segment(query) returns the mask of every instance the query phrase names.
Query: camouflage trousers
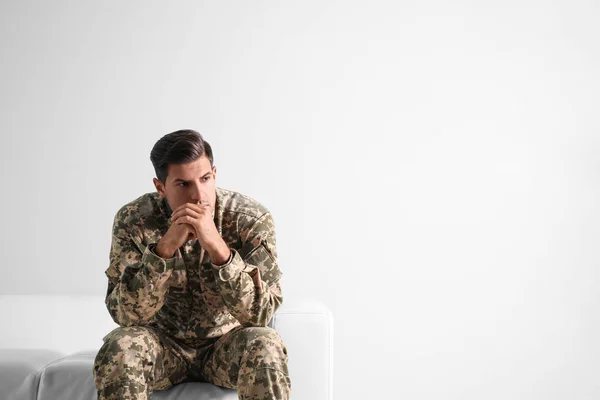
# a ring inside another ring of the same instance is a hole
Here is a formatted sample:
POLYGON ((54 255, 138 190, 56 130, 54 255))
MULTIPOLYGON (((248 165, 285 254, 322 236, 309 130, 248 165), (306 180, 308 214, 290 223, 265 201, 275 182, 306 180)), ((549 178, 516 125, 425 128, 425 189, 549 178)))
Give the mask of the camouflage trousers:
POLYGON ((176 384, 188 381, 201 381, 237 390, 239 399, 247 400, 288 399, 290 394, 291 386, 287 365, 287 351, 279 335, 270 327, 238 327, 225 334, 209 345, 195 349, 191 352, 189 347, 177 343, 162 333, 152 328, 144 326, 118 327, 105 337, 104 342, 96 357, 93 370, 95 383, 99 400, 149 400, 153 391, 166 389, 176 384))

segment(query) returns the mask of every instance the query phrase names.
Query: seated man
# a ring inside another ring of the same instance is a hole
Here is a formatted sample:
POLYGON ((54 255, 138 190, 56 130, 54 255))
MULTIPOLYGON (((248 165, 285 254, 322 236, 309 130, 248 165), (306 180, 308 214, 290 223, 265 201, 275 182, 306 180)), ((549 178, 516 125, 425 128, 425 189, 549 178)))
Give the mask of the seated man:
POLYGON ((108 279, 106 305, 114 321, 120 326, 107 335, 96 357, 93 371, 99 400, 150 399, 152 392, 186 381, 202 381, 237 390, 240 399, 288 399, 291 385, 287 365, 287 351, 279 335, 266 325, 282 302, 273 220, 270 213, 258 202, 241 194, 216 187, 216 170, 210 145, 196 131, 182 130, 165 135, 154 146, 150 155, 157 177, 153 180, 157 192, 145 194, 121 208, 114 219, 110 264, 106 272, 108 279))

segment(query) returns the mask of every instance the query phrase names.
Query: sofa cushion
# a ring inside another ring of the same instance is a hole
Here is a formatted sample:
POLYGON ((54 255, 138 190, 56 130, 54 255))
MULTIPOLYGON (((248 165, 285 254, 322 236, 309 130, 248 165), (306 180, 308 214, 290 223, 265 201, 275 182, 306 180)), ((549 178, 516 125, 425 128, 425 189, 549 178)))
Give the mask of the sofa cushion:
POLYGON ((0 349, 0 399, 6 399, 9 393, 16 389, 28 375, 35 373, 46 365, 60 357, 64 357, 66 355, 56 351, 41 349, 0 349))
MULTIPOLYGON (((96 353, 88 352, 82 352, 63 357, 47 365, 36 372, 29 375, 21 385, 9 396, 9 400, 96 400, 97 396, 92 373, 93 364, 96 353)), ((219 399, 234 400, 238 399, 236 391, 215 386, 207 383, 189 382, 176 385, 166 390, 154 392, 152 396, 153 400, 215 400, 219 399)))

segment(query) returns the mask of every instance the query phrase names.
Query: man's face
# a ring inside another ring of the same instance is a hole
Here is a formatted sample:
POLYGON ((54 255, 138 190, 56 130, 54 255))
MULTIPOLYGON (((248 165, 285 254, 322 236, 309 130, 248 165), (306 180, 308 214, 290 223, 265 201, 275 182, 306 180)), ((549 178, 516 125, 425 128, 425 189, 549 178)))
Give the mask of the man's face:
POLYGON ((214 212, 216 200, 216 167, 211 167, 209 159, 204 155, 195 161, 185 164, 169 164, 168 169, 168 175, 164 184, 155 177, 153 181, 157 190, 162 197, 166 197, 169 205, 173 211, 185 203, 196 203, 200 202, 209 204, 214 212))

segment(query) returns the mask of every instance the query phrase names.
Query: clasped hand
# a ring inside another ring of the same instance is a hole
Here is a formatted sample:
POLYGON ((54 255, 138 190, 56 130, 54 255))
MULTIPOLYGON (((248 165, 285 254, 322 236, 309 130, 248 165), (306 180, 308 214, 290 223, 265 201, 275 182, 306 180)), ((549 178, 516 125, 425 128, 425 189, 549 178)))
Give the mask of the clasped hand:
POLYGON ((206 203, 195 204, 193 203, 185 203, 174 210, 172 214, 171 219, 173 224, 187 224, 193 227, 195 232, 195 236, 203 247, 207 247, 221 239, 213 220, 213 211, 210 205, 206 203))

